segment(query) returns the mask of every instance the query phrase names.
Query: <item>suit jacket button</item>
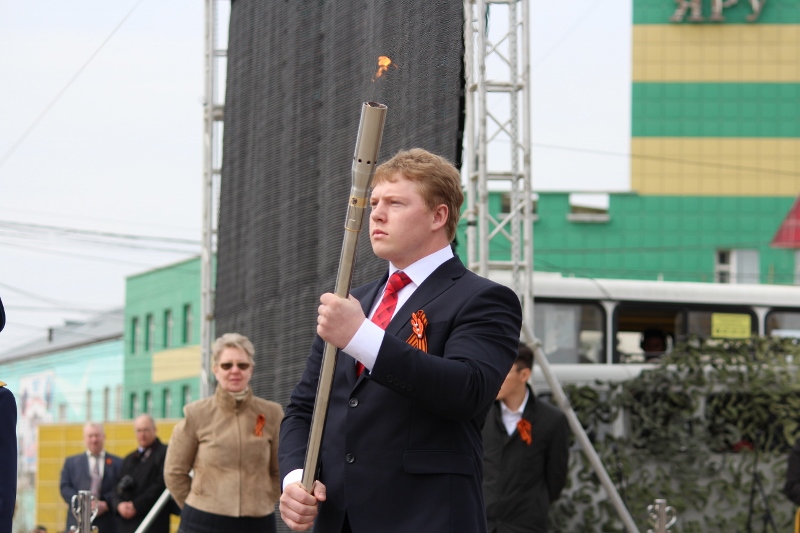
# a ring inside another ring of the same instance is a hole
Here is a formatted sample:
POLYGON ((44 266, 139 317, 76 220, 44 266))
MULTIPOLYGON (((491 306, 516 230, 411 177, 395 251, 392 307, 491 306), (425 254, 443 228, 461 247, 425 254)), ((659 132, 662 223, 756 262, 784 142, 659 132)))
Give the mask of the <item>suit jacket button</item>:
POLYGON ((346 463, 350 464, 354 463, 355 459, 354 455, 349 453, 345 456, 346 463))
POLYGON ((359 403, 357 398, 351 398, 349 401, 349 406, 355 408, 358 404, 359 403))
POLYGON ((386 379, 389 384, 393 383, 394 379, 393 375, 387 375, 386 379))

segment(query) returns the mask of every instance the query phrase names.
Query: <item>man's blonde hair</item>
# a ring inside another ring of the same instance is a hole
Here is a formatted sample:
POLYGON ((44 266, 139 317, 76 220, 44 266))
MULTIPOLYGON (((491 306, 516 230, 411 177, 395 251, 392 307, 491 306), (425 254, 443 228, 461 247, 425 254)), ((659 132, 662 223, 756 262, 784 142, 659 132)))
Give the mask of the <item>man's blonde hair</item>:
POLYGON ((448 240, 452 242, 455 237, 456 229, 460 215, 460 210, 464 200, 459 171, 448 161, 444 158, 420 148, 415 148, 399 152, 389 160, 378 166, 374 174, 373 187, 385 182, 395 182, 394 174, 399 173, 407 179, 415 184, 430 210, 435 210, 438 205, 445 204, 448 209, 448 219, 446 225, 448 240))
POLYGON ((254 365, 254 347, 251 341, 245 336, 238 333, 227 333, 216 339, 212 347, 213 364, 216 366, 219 362, 220 354, 227 347, 238 348, 244 351, 248 356, 250 363, 254 365))

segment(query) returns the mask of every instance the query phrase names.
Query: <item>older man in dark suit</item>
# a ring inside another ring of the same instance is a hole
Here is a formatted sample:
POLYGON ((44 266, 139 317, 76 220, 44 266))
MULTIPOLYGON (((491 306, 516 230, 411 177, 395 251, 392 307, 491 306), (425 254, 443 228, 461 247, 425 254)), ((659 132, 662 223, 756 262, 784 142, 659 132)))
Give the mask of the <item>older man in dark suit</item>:
POLYGON ((97 526, 100 533, 116 533, 113 511, 110 506, 119 476, 122 464, 122 459, 104 451, 105 433, 101 424, 89 422, 84 427, 83 433, 86 446, 86 452, 73 456, 67 457, 61 473, 60 489, 62 497, 68 506, 66 530, 77 523, 70 510, 72 497, 78 494, 79 490, 90 490, 97 500, 98 514, 92 524, 97 526))
MULTIPOLYGON (((142 414, 133 421, 138 447, 124 459, 116 492, 112 500, 112 507, 117 513, 117 533, 134 533, 146 517, 166 488, 163 474, 167 447, 158 439, 155 422, 149 414, 142 414)), ((169 508, 166 504, 150 525, 148 533, 169 533, 170 527, 169 508)))
POLYGON ((444 159, 419 148, 397 154, 377 169, 371 198, 370 235, 373 253, 389 262, 388 272, 381 279, 353 291, 348 300, 327 292, 320 299, 317 334, 304 374, 293 392, 281 429, 279 459, 285 486, 280 505, 283 520, 293 529, 326 532, 436 533, 441 532, 478 533, 487 531, 482 492, 482 456, 481 427, 495 397, 516 356, 521 320, 520 304, 514 292, 469 272, 451 250, 463 197, 458 171, 444 159), (324 341, 340 348, 322 447, 320 473, 311 494, 300 484, 324 341))

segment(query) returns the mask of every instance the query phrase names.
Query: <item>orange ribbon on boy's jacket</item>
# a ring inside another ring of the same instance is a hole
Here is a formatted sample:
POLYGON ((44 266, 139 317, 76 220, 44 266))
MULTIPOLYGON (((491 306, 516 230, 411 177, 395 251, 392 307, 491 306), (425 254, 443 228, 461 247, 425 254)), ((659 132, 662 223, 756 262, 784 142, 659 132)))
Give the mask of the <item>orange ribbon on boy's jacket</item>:
POLYGON ((426 352, 428 351, 428 345, 425 330, 428 324, 428 320, 423 309, 416 312, 412 313, 411 321, 412 329, 412 333, 407 340, 407 343, 412 346, 426 352))
POLYGON ((517 429, 519 433, 521 440, 529 446, 532 444, 532 433, 531 431, 532 427, 531 423, 523 418, 518 421, 517 425, 517 429))

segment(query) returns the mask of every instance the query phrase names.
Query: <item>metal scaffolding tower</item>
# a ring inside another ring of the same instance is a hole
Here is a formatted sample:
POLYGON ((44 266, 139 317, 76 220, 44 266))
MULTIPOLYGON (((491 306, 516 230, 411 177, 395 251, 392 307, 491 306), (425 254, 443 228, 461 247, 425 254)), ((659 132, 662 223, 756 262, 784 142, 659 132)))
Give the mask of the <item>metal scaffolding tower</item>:
POLYGON ((467 267, 485 277, 491 277, 490 271, 511 270, 512 287, 520 298, 523 308, 522 336, 534 349, 535 359, 550 387, 556 402, 566 414, 570 427, 629 533, 638 532, 637 527, 587 436, 555 375, 534 333, 533 276, 533 198, 531 168, 531 135, 529 37, 529 0, 464 0, 466 105, 464 174, 467 182, 467 267), (501 214, 496 217, 489 212, 489 190, 503 192, 501 214), (490 243, 498 241, 498 249, 510 248, 510 259, 490 259, 490 243))
POLYGON ((201 278, 200 341, 202 353, 202 363, 200 381, 200 396, 207 397, 210 393, 211 346, 214 340, 214 295, 213 263, 216 252, 219 189, 222 163, 222 141, 224 129, 224 108, 227 55, 227 31, 230 12, 230 0, 205 0, 205 79, 204 124, 203 207, 201 257, 201 278))
POLYGON ((522 300, 526 323, 531 323, 533 316, 532 287, 533 257, 533 214, 532 210, 528 25, 528 0, 466 0, 464 6, 465 13, 466 113, 467 234, 467 267, 487 278, 491 269, 511 269, 513 287, 522 300), (489 252, 492 240, 508 240, 512 256, 507 260, 491 260, 489 252), (504 212, 497 218, 489 213, 489 189, 503 192, 504 212), (488 24, 492 22, 506 20, 507 24, 488 24))

